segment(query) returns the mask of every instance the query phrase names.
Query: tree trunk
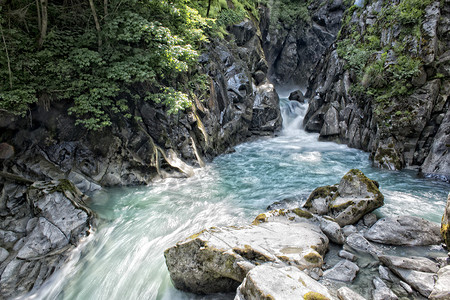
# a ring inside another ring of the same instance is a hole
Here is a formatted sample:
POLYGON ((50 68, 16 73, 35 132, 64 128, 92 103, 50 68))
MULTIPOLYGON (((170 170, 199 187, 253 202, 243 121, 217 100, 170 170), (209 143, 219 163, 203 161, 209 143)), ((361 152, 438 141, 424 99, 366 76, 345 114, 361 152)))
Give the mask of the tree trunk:
POLYGON ((89 2, 94 20, 96 29, 97 30, 98 38, 98 45, 99 51, 100 51, 102 44, 101 34, 101 30, 97 15, 93 0, 89 0, 89 2))
POLYGON ((39 40, 39 47, 43 47, 42 46, 46 37, 48 24, 48 11, 47 13, 48 0, 40 0, 41 8, 41 32, 39 40))
POLYGON ((41 32, 42 31, 41 14, 39 0, 36 0, 37 15, 37 19, 39 32, 41 32))
POLYGON ((3 28, 0 22, 0 28, 1 34, 5 49, 7 61, 9 77, 9 83, 11 90, 12 88, 12 76, 11 65, 8 51, 6 42, 3 31, 3 28))
POLYGON ((209 16, 211 5, 212 0, 208 0, 207 15, 208 18, 209 16))
POLYGON ((108 0, 104 0, 104 17, 106 17, 108 13, 108 0))

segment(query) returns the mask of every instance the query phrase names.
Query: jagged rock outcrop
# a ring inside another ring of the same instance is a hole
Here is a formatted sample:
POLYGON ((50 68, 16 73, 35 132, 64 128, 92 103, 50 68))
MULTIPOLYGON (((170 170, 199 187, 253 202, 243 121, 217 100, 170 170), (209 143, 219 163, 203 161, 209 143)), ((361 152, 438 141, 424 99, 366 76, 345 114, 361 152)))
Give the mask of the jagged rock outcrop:
POLYGON ((354 169, 348 172, 341 180, 339 185, 320 187, 315 189, 310 196, 304 206, 308 211, 322 215, 328 215, 334 219, 341 227, 346 225, 353 224, 360 220, 363 216, 380 207, 383 205, 384 198, 378 188, 378 182, 368 179, 360 170, 354 169))
POLYGON ((66 259, 70 250, 76 247, 82 237, 88 235, 93 219, 93 214, 84 202, 86 198, 73 184, 66 180, 43 182, 36 182, 29 186, 14 184, 1 180, 5 192, 2 197, 0 241, 2 246, 0 264, 0 298, 11 298, 33 289, 39 288, 43 283, 66 259))
POLYGON ((427 245, 434 245, 442 243, 442 238, 439 231, 439 225, 419 217, 407 216, 399 216, 397 217, 389 217, 380 219, 365 233, 365 237, 370 240, 375 242, 393 245, 406 245, 410 246, 427 245))
POLYGON ((307 4, 299 3, 290 8, 285 7, 284 1, 272 1, 268 7, 260 7, 260 28, 262 33, 263 45, 270 68, 269 73, 270 78, 276 85, 285 86, 300 86, 304 87, 316 64, 329 46, 335 39, 341 26, 342 16, 347 5, 340 0, 329 1, 325 0, 311 1, 307 4))
MULTIPOLYGON (((5 293, 20 294, 40 285, 62 260, 63 254, 47 255, 66 248, 67 243, 76 245, 79 233, 62 229, 59 233, 54 230, 55 223, 46 221, 48 216, 37 218, 41 213, 42 208, 28 208, 25 195, 27 186, 36 181, 48 181, 73 182, 83 193, 90 193, 102 187, 147 184, 156 177, 177 176, 188 176, 193 174, 193 169, 252 136, 269 135, 282 128, 278 95, 267 77, 268 67, 261 44, 261 36, 255 24, 248 19, 229 28, 231 33, 228 40, 211 39, 207 50, 199 59, 199 68, 209 79, 210 91, 206 101, 200 101, 198 95, 192 95, 192 107, 178 115, 168 115, 163 105, 141 100, 130 100, 128 105, 136 117, 128 119, 112 115, 112 125, 99 132, 90 132, 76 124, 75 118, 68 114, 70 101, 53 101, 37 104, 24 119, 0 111, 0 186, 1 190, 0 225, 0 258, 4 259, 0 266, 0 272, 5 293), (40 239, 48 244, 36 251, 35 241, 40 239), (41 263, 37 256, 49 260, 41 263), (32 235, 27 239, 23 239, 28 233, 32 235), (15 255, 19 255, 17 259, 9 260, 15 255)), ((61 201, 57 204, 51 204, 55 212, 70 210, 75 202, 61 201)))
POLYGON ((344 24, 336 43, 329 48, 316 67, 316 71, 310 78, 306 95, 310 100, 310 105, 304 120, 305 130, 319 132, 321 139, 335 141, 370 152, 376 166, 392 170, 415 166, 430 176, 437 176, 445 180, 450 179, 450 155, 448 150, 449 138, 448 132, 449 120, 448 113, 450 88, 449 47, 450 1, 432 1, 415 3, 416 7, 409 7, 407 2, 400 2, 388 0, 368 1, 364 7, 349 9, 344 18, 344 24), (415 12, 420 12, 417 18, 407 19, 415 12), (392 24, 385 20, 395 20, 392 24))
POLYGON ((266 76, 268 68, 256 27, 251 20, 245 20, 229 29, 235 37, 228 42, 214 38, 209 45, 209 50, 199 57, 200 68, 210 79, 210 95, 208 101, 201 102, 196 95, 192 97, 193 106, 185 112, 178 115, 166 115, 163 105, 142 101, 129 103, 137 118, 129 119, 114 117, 112 126, 99 132, 87 132, 84 128, 75 125, 75 119, 66 113, 70 104, 64 101, 54 102, 47 106, 39 105, 32 110, 29 119, 19 119, 1 111, 0 138, 2 156, 3 170, 33 180, 48 180, 69 179, 85 192, 93 191, 103 186, 134 185, 150 183, 155 176, 189 176, 192 172, 192 167, 203 165, 205 161, 226 151, 231 147, 246 140, 252 135, 269 135, 281 128, 281 120, 278 96, 266 76), (246 34, 250 29, 253 34, 246 34))

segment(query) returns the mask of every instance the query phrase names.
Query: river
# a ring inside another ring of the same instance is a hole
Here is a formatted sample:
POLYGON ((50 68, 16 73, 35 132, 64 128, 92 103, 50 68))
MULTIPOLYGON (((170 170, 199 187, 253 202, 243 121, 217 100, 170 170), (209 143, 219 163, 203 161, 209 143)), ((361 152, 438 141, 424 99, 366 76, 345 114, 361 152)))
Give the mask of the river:
POLYGON ((307 133, 300 128, 307 106, 282 98, 281 103, 283 118, 283 130, 278 137, 265 138, 235 146, 235 152, 218 157, 204 168, 195 171, 195 176, 185 179, 167 179, 156 182, 150 186, 107 189, 93 196, 91 206, 100 218, 98 227, 73 254, 68 263, 60 270, 39 290, 27 295, 27 299, 77 299, 81 300, 164 299, 232 299, 233 295, 199 296, 178 291, 172 286, 163 256, 164 250, 179 241, 207 227, 216 226, 248 224, 271 203, 289 198, 295 203, 302 203, 315 187, 338 183, 341 177, 351 168, 359 168, 370 178, 378 181, 385 198, 385 205, 376 211, 380 217, 403 214, 420 216, 435 222, 440 222, 450 185, 439 181, 419 177, 412 171, 389 171, 372 168, 368 153, 329 142, 318 142, 318 134, 307 133))

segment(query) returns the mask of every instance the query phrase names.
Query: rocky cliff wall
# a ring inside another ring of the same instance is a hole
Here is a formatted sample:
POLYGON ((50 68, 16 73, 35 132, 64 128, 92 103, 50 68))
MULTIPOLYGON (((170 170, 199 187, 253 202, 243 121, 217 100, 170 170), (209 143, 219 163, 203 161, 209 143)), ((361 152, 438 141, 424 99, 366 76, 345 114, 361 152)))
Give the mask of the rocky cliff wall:
POLYGON ((318 64, 316 71, 310 79, 307 94, 310 99, 310 106, 304 121, 305 130, 320 132, 320 138, 347 144, 370 152, 376 166, 389 169, 401 169, 405 167, 418 167, 426 174, 450 180, 450 155, 447 148, 450 143, 449 128, 448 96, 450 92, 450 62, 449 57, 450 1, 402 1, 379 0, 370 2, 363 8, 353 7, 347 11, 338 40, 327 51, 318 64))
POLYGON ((297 13, 301 8, 302 3, 297 2, 292 6, 285 5, 290 1, 269 1, 268 6, 260 8, 260 25, 263 41, 263 46, 269 65, 269 75, 271 79, 277 86, 286 87, 306 87, 309 76, 313 73, 314 67, 328 48, 334 41, 341 26, 342 16, 348 4, 344 4, 342 0, 319 0, 307 2, 303 8, 303 14, 297 13))
MULTIPOLYGON (((114 118, 113 126, 100 132, 89 132, 75 124, 75 119, 66 113, 70 103, 63 102, 39 103, 26 118, 20 119, 1 111, 0 121, 0 275, 0 298, 11 298, 37 288, 63 263, 69 250, 76 246, 81 234, 88 230, 88 225, 79 230, 65 230, 66 226, 54 226, 54 219, 66 218, 67 212, 82 207, 77 201, 61 200, 61 195, 51 196, 58 201, 48 206, 49 202, 35 193, 37 181, 41 181, 40 186, 54 185, 50 192, 60 191, 58 181, 70 186, 72 181, 78 189, 85 193, 90 193, 103 187, 129 185, 148 184, 156 177, 192 175, 194 167, 202 166, 205 162, 253 136, 270 135, 281 128, 281 120, 278 97, 273 86, 267 79, 268 66, 261 45, 261 35, 253 22, 246 20, 229 28, 231 33, 226 40, 212 40, 207 51, 199 59, 202 70, 210 80, 210 94, 204 102, 192 95, 194 104, 191 109, 178 115, 167 115, 163 106, 150 102, 130 101, 137 119, 114 118), (42 201, 49 211, 39 206, 42 201)), ((91 212, 87 215, 80 213, 68 217, 75 225, 91 223, 91 212)))

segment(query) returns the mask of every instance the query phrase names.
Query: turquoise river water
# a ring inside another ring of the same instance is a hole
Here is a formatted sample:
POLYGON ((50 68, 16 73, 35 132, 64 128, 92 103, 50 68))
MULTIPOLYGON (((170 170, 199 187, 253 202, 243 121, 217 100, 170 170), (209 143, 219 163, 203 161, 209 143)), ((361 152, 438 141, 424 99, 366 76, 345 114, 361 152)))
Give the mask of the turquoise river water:
POLYGON ((338 183, 341 177, 351 168, 359 168, 370 178, 378 181, 385 198, 385 205, 376 212, 380 216, 386 216, 404 214, 420 216, 435 222, 440 222, 450 185, 439 181, 418 177, 414 171, 393 172, 373 168, 367 153, 330 142, 319 142, 317 134, 307 133, 300 128, 307 106, 281 99, 283 130, 278 137, 262 139, 238 145, 233 153, 220 156, 204 168, 196 170, 195 176, 185 179, 164 179, 149 186, 108 189, 93 196, 92 208, 101 219, 97 228, 72 255, 68 263, 60 270, 39 290, 27 295, 27 299, 77 299, 81 300, 163 299, 232 299, 233 295, 199 296, 178 291, 172 286, 163 256, 164 250, 179 241, 207 227, 216 226, 248 224, 271 203, 287 198, 304 199, 315 187, 338 183))

